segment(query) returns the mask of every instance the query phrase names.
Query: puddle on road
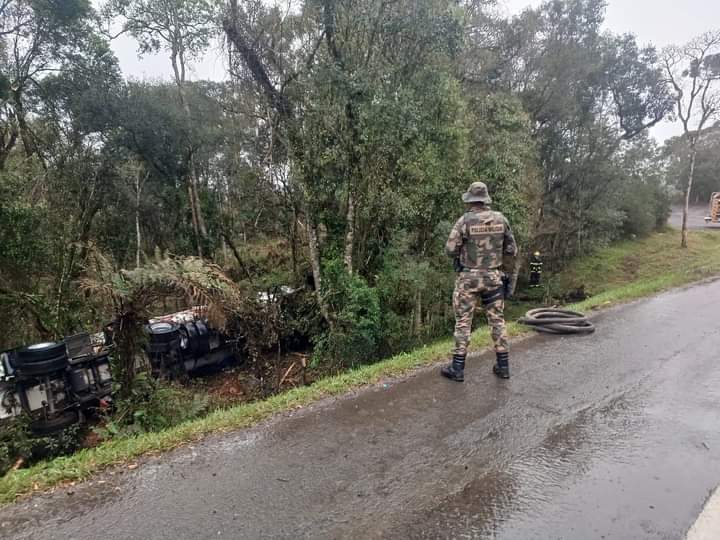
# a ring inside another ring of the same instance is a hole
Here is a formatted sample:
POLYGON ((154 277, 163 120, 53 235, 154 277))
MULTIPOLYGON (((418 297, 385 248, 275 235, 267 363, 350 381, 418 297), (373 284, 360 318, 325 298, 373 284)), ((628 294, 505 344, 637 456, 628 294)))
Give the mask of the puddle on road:
MULTIPOLYGON (((622 395, 600 407, 581 411, 569 422, 557 426, 550 430, 542 442, 526 454, 517 456, 502 470, 492 470, 467 482, 461 490, 425 512, 418 525, 405 524, 389 534, 383 532, 383 537, 390 538, 403 531, 404 537, 417 538, 494 538, 510 519, 516 520, 518 516, 530 520, 544 519, 541 508, 553 498, 553 489, 588 473, 594 461, 611 460, 621 465, 640 449, 633 443, 639 440, 645 427, 639 411, 642 404, 630 402, 622 395)), ((581 506, 585 501, 576 501, 581 506)))

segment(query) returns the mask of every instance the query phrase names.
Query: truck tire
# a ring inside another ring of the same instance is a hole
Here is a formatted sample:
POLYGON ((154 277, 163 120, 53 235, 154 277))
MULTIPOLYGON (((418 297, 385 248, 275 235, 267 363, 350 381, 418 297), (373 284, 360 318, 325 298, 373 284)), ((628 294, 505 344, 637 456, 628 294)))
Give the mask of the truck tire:
POLYGON ((195 320, 195 325, 198 331, 199 336, 204 337, 209 335, 209 331, 206 323, 202 320, 197 320, 196 322, 195 320))
POLYGON ((149 325, 148 328, 152 341, 158 343, 169 343, 179 338, 179 327, 174 324, 166 322, 158 322, 149 325))
POLYGON ((32 345, 18 350, 16 356, 18 364, 25 364, 36 363, 55 359, 68 356, 65 342, 45 342, 32 345))
POLYGON ((149 335, 149 340, 146 346, 146 350, 150 353, 156 354, 158 353, 163 354, 168 353, 175 348, 180 346, 181 337, 178 325, 166 322, 158 322, 147 325, 146 329, 149 335))
POLYGON ((49 419, 44 419, 35 421, 30 424, 30 429, 35 435, 42 436, 50 435, 56 433, 76 424, 81 420, 77 411, 64 411, 57 416, 49 419))
POLYGON ((207 329, 208 328, 198 321, 199 325, 195 322, 189 322, 184 325, 189 337, 189 349, 195 359, 209 352, 209 339, 207 329))
POLYGON ((62 356, 57 358, 43 361, 23 364, 19 364, 16 369, 17 373, 21 376, 27 376, 34 377, 46 375, 60 371, 63 371, 68 365, 68 361, 66 356, 62 356))

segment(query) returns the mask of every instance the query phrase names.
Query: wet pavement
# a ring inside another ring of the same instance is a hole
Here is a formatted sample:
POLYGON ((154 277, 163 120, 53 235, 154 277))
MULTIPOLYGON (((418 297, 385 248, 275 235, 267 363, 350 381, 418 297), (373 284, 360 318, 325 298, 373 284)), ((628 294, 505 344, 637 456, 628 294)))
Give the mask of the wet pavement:
MULTIPOLYGON (((720 230, 720 224, 714 223, 706 223, 704 218, 709 215, 709 204, 705 204, 701 205, 693 205, 688 208, 688 229, 709 230, 720 230)), ((673 206, 668 224, 676 228, 681 228, 682 224, 682 220, 683 210, 682 206, 673 206)))
POLYGON ((707 497, 720 482, 720 327, 718 319, 720 280, 604 312, 593 319, 599 331, 588 337, 535 337, 515 346, 512 353, 513 379, 497 381, 490 374, 492 358, 487 354, 470 359, 464 385, 441 380, 436 369, 296 412, 254 429, 214 437, 159 458, 152 458, 135 470, 105 474, 91 483, 68 488, 0 510, 0 538, 125 539, 300 538, 681 539, 700 512, 707 497))

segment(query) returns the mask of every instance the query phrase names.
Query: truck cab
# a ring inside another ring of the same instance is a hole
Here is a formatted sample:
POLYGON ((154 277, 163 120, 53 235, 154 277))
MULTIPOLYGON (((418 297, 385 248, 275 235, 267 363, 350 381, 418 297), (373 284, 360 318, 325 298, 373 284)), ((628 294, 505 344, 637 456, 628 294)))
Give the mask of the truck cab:
POLYGON ((715 192, 711 195, 710 202, 709 215, 704 218, 707 224, 713 223, 715 224, 720 223, 720 192, 715 192))

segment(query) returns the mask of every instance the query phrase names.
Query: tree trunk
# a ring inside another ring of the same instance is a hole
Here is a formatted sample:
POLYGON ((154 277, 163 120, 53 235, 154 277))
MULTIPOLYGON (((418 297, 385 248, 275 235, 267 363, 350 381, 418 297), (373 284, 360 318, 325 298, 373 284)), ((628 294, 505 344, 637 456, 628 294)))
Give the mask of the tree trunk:
POLYGON ((223 237, 222 241, 222 245, 223 265, 225 267, 227 267, 228 263, 229 256, 228 253, 228 248, 226 240, 223 237))
POLYGON ((292 264, 293 277, 296 283, 299 281, 298 265, 297 242, 297 214, 293 205, 292 219, 292 223, 290 229, 291 254, 292 264))
POLYGON ((195 170, 194 160, 191 156, 190 167, 191 167, 190 182, 192 187, 193 199, 193 203, 194 205, 198 223, 198 227, 200 234, 203 239, 207 238, 207 230, 198 193, 198 189, 199 181, 198 176, 195 170))
POLYGON ((355 204, 352 190, 350 190, 348 196, 346 222, 346 229, 344 255, 344 262, 348 274, 352 275, 353 271, 353 258, 355 229, 355 204))
MULTIPOLYGON (((344 257, 344 261, 347 272, 351 275, 353 271, 353 260, 355 233, 355 202, 353 190, 360 160, 357 149, 360 143, 360 138, 358 129, 354 103, 357 92, 350 91, 347 96, 345 106, 345 114, 347 122, 347 126, 351 132, 351 136, 348 142, 348 167, 347 171, 348 189, 348 195, 344 257)), ((323 12, 325 32, 325 37, 330 54, 333 59, 338 70, 344 73, 348 72, 344 59, 344 54, 338 46, 335 39, 336 21, 335 2, 328 0, 323 3, 323 12)))
POLYGON ((38 155, 41 159, 41 163, 45 166, 45 162, 42 158, 34 141, 26 120, 25 112, 20 90, 13 92, 13 100, 18 131, 25 150, 26 156, 38 155))
MULTIPOLYGON (((223 20, 222 25, 229 40, 235 47, 270 105, 278 115, 280 120, 287 125, 289 148, 292 161, 299 165, 303 163, 303 148, 304 140, 295 111, 293 104, 281 90, 275 87, 262 61, 244 34, 239 29, 237 24, 238 14, 237 0, 229 0, 229 13, 223 20)), ((328 306, 324 298, 322 290, 321 265, 316 226, 306 191, 308 184, 305 177, 297 180, 303 192, 303 208, 307 222, 308 248, 319 307, 322 315, 331 328, 333 325, 328 306)), ((313 52, 306 62, 309 65, 315 53, 313 52)))
POLYGON ((518 251, 515 257, 514 263, 513 270, 510 276, 511 284, 511 289, 514 293, 517 289, 517 284, 519 277, 519 273, 523 265, 524 265, 525 259, 522 253, 518 247, 518 251))
POLYGON ((690 197, 692 188, 696 161, 697 149, 695 143, 691 144, 690 167, 688 176, 688 180, 685 192, 681 233, 681 248, 688 248, 688 236, 687 223, 690 197))
POLYGON ((239 267, 251 283, 253 279, 252 276, 247 267, 244 263, 240 254, 231 237, 226 230, 222 229, 221 234, 225 243, 230 249, 239 267))
MULTIPOLYGON (((203 240, 207 238, 207 232, 197 191, 198 179, 193 154, 193 149, 188 147, 188 167, 189 171, 187 179, 189 201, 199 257, 203 258, 203 251, 202 246, 203 240)), ((192 122, 191 111, 185 95, 184 85, 185 83, 185 73, 183 51, 177 49, 177 45, 173 43, 173 50, 171 56, 171 60, 180 103, 183 109, 188 125, 192 122)))
POLYGON ((136 200, 135 215, 136 237, 136 268, 139 268, 141 264, 141 240, 140 217, 140 202, 141 190, 140 175, 139 170, 136 176, 136 200))
POLYGON ((68 255, 63 261, 57 289, 55 308, 55 327, 61 334, 65 332, 65 321, 61 321, 61 315, 66 289, 76 269, 76 258, 80 249, 81 259, 85 252, 84 246, 87 244, 90 234, 94 217, 100 209, 100 202, 96 200, 98 179, 105 172, 101 170, 95 176, 92 187, 85 194, 84 200, 80 201, 82 210, 77 223, 78 231, 74 242, 70 245, 68 255))
POLYGON ((203 258, 202 243, 198 221, 197 211, 196 207, 194 203, 194 197, 192 185, 190 178, 188 178, 187 181, 188 198, 190 206, 191 212, 191 217, 196 244, 199 257, 203 258))
POLYGON ((6 161, 10 153, 14 147, 16 143, 18 136, 18 131, 16 126, 12 125, 9 129, 10 130, 6 137, 5 133, 2 134, 2 138, 0 140, 0 172, 4 169, 6 161))
POLYGON ((305 213, 307 221, 308 250, 310 259, 318 304, 322 315, 330 327, 332 327, 332 321, 330 317, 329 310, 323 294, 321 264, 316 225, 314 221, 314 217, 311 212, 307 201, 305 204, 305 213))
POLYGON ((416 303, 415 310, 416 314, 414 318, 414 327, 413 331, 415 336, 420 336, 422 332, 422 295, 420 289, 416 293, 416 303))

